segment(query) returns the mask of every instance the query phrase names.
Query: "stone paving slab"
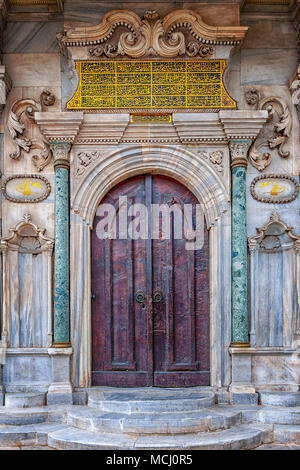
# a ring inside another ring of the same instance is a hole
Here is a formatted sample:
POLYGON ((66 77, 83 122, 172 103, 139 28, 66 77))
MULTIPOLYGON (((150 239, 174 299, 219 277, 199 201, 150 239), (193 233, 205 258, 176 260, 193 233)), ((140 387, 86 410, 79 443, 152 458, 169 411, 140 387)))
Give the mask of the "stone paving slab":
POLYGON ((300 451, 300 445, 295 444, 291 443, 287 444, 271 443, 272 444, 265 444, 260 446, 255 449, 251 449, 254 450, 273 450, 296 450, 300 451))

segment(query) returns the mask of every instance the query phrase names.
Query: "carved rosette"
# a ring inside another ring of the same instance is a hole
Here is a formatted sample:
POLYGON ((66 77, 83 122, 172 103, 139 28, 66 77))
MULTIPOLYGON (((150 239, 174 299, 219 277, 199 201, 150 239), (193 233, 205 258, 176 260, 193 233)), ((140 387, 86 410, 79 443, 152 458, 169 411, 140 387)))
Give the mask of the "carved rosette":
POLYGON ((206 150, 199 150, 198 153, 200 157, 210 161, 210 162, 219 173, 223 174, 224 170, 223 164, 224 152, 220 150, 216 150, 208 153, 206 150))
POLYGON ((134 11, 114 10, 104 15, 102 22, 97 26, 69 28, 64 35, 60 34, 57 37, 61 51, 65 51, 69 47, 88 47, 88 51, 91 57, 99 57, 103 56, 109 58, 125 56, 136 58, 151 56, 166 57, 175 57, 185 55, 189 57, 212 57, 215 52, 215 45, 222 45, 234 46, 241 43, 246 33, 248 28, 239 26, 229 27, 215 27, 205 24, 199 14, 189 10, 175 10, 161 19, 156 11, 152 10, 146 11, 142 20, 134 11))

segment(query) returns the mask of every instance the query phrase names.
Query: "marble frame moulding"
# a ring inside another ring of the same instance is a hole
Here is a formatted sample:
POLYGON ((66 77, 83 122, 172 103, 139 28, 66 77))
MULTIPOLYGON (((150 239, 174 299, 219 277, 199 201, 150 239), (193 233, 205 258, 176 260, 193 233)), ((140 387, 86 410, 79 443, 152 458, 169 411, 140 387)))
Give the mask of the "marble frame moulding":
POLYGON ((2 192, 5 198, 11 202, 20 203, 37 203, 47 199, 50 194, 51 190, 51 185, 48 179, 40 175, 32 174, 27 175, 25 174, 17 174, 5 178, 2 184, 2 192), (26 198, 26 194, 23 194, 24 198, 25 199, 21 199, 21 197, 16 197, 9 195, 7 191, 7 187, 8 183, 14 180, 18 180, 19 179, 28 180, 32 179, 33 180, 41 180, 45 186, 42 194, 36 196, 38 197, 26 198))
POLYGON ((289 175, 281 174, 263 174, 258 176, 253 179, 250 185, 250 193, 254 199, 260 202, 274 204, 274 203, 283 204, 291 202, 297 198, 299 191, 299 184, 295 178, 289 175), (262 182, 269 179, 270 180, 286 180, 294 186, 294 190, 289 196, 275 199, 270 196, 262 196, 256 192, 256 184, 260 181, 262 182))
MULTIPOLYGON (((70 257, 71 287, 71 331, 73 332, 72 343, 74 349, 72 379, 75 386, 86 387, 91 385, 91 243, 90 239, 94 216, 99 203, 106 193, 119 182, 138 174, 152 173, 166 175, 179 181, 192 191, 198 199, 204 209, 207 225, 209 229, 210 257, 210 331, 211 353, 211 385, 220 387, 224 384, 229 384, 230 376, 230 361, 228 350, 231 339, 231 253, 229 248, 231 244, 231 218, 229 196, 219 173, 206 161, 183 147, 151 145, 143 146, 134 145, 127 148, 116 149, 102 161, 97 161, 93 168, 85 173, 78 185, 71 185, 71 253, 70 257), (79 267, 78 264, 78 248, 81 253, 79 267), (223 344, 224 348, 215 348, 215 344, 223 344)), ((73 152, 77 151, 75 146, 73 152)))

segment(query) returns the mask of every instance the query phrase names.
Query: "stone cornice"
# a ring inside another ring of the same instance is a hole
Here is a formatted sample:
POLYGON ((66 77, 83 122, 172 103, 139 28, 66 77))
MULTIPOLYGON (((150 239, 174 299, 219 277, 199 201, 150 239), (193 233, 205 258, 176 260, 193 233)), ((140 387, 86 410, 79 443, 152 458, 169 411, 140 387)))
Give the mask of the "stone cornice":
POLYGON ((225 134, 221 123, 219 119, 219 114, 215 113, 175 113, 173 116, 173 122, 181 143, 195 143, 199 142, 214 143, 221 143, 227 142, 227 138, 225 134))
POLYGON ((254 140, 257 136, 268 117, 268 112, 264 110, 260 111, 245 111, 239 110, 237 111, 220 111, 219 114, 220 120, 224 129, 225 134, 228 140, 236 139, 239 140, 247 139, 254 140))
POLYGON ((64 142, 73 143, 78 133, 83 120, 83 112, 35 112, 35 120, 41 132, 47 141, 48 142, 64 142))
POLYGON ((114 114, 104 113, 102 114, 86 114, 85 113, 80 131, 77 136, 75 142, 77 144, 84 144, 105 143, 118 144, 121 140, 125 130, 129 123, 129 115, 122 113, 114 114))
POLYGON ((138 124, 130 122, 130 115, 126 113, 117 113, 85 114, 81 112, 35 112, 35 120, 48 143, 61 143, 66 142, 83 145, 110 144, 114 145, 126 143, 165 143, 196 144, 200 143, 215 144, 225 144, 234 139, 239 140, 254 140, 268 117, 267 111, 221 111, 217 113, 173 113, 172 122, 165 124, 157 123, 145 124, 138 124))

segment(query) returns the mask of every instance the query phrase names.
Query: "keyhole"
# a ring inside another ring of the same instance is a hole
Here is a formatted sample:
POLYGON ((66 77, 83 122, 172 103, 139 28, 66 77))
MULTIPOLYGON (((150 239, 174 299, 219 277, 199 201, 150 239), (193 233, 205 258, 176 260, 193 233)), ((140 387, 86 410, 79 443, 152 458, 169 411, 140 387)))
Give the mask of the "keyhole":
POLYGON ((146 306, 144 302, 142 305, 142 309, 145 309, 146 306))

